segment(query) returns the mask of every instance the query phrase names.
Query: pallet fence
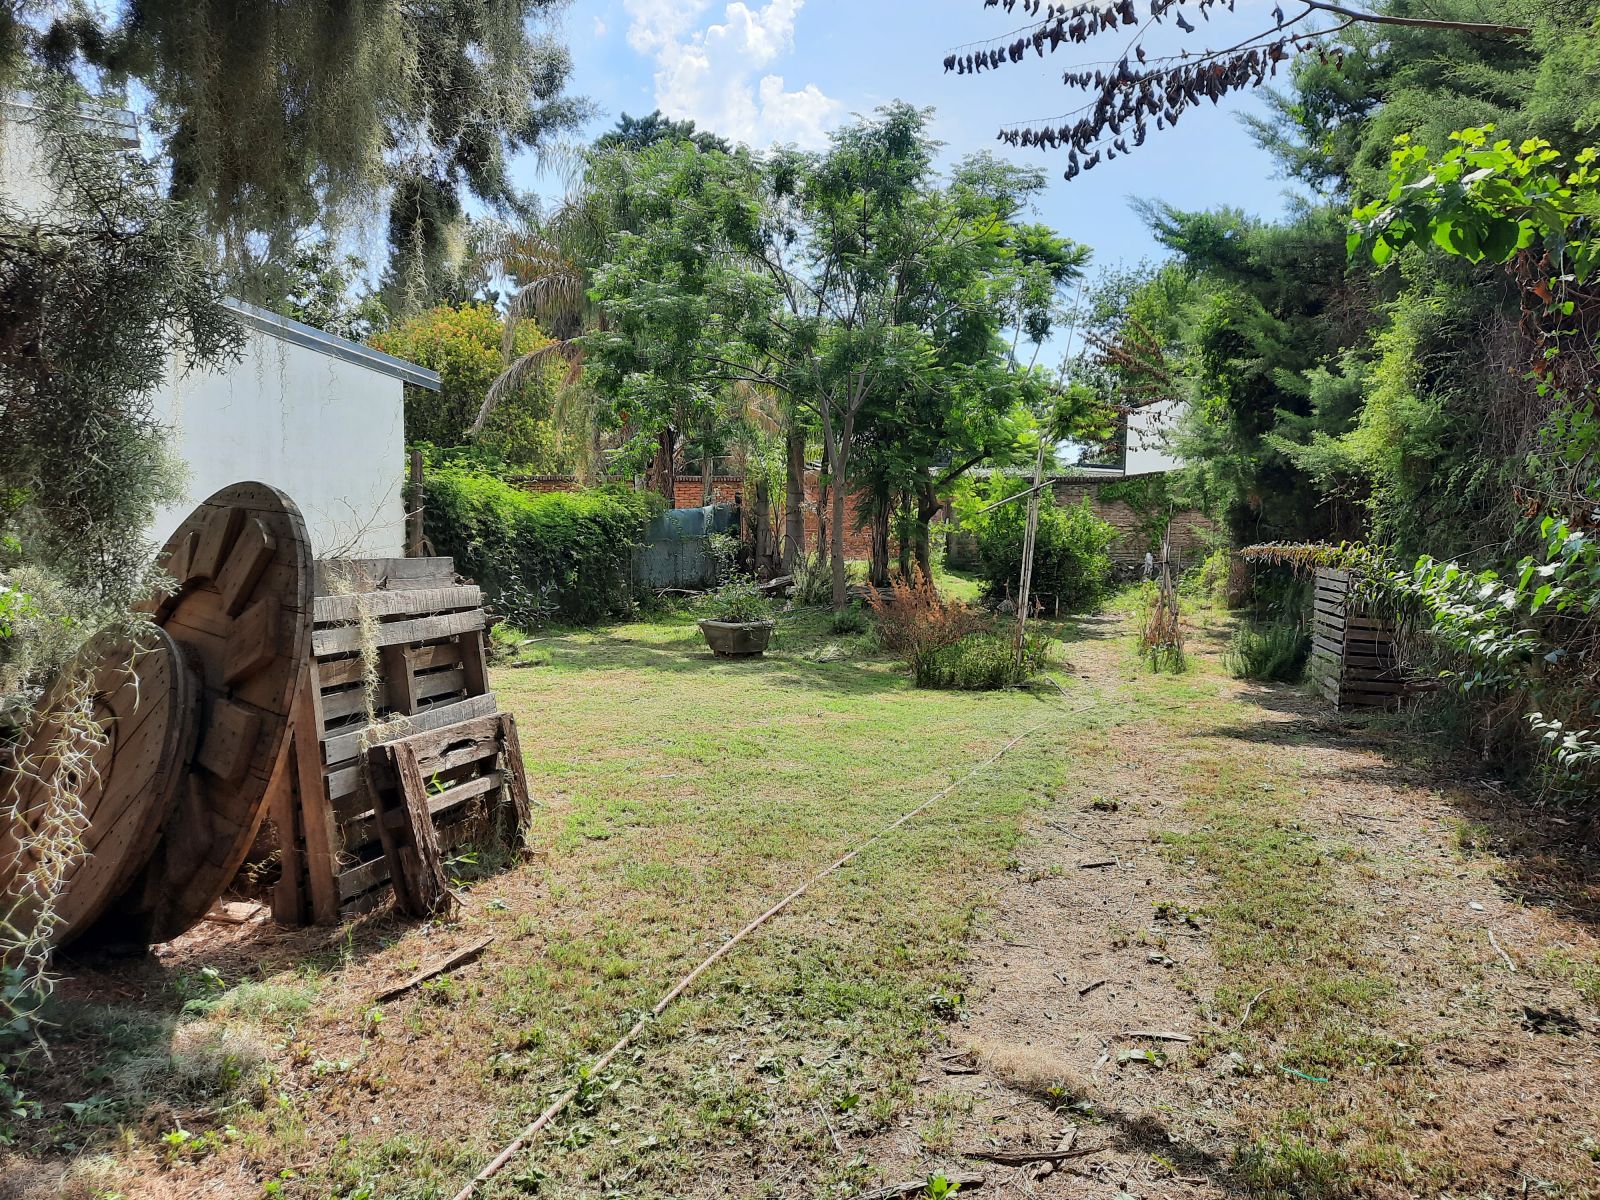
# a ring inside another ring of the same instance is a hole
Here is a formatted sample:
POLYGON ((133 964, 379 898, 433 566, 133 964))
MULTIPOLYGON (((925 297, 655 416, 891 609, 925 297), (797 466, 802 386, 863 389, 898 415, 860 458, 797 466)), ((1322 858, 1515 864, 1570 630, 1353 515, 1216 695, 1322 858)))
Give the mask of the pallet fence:
MULTIPOLYGON (((488 624, 478 586, 458 583, 450 558, 319 561, 317 568, 311 668, 297 709, 288 785, 280 789, 273 813, 280 835, 281 878, 274 892, 274 917, 285 924, 330 923, 374 908, 389 896, 395 863, 409 864, 406 836, 380 824, 382 815, 396 810, 396 762, 408 763, 420 773, 407 779, 424 797, 399 791, 398 807, 427 813, 431 831, 420 836, 442 852, 496 827, 519 836, 527 818, 527 790, 513 717, 499 712, 488 682, 484 640, 488 624)), ((403 879, 398 898, 412 912, 403 879)))
POLYGON ((1349 572, 1334 567, 1316 570, 1312 660, 1318 690, 1341 711, 1353 708, 1397 708, 1406 689, 1395 640, 1396 628, 1394 621, 1375 615, 1352 598, 1349 572))

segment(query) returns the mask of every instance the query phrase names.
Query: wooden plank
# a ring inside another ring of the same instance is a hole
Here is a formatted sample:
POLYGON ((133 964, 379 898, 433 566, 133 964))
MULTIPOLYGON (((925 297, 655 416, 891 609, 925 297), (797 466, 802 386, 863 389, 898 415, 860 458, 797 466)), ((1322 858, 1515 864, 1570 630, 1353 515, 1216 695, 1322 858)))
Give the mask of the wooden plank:
POLYGON ((364 678, 364 664, 359 654, 354 656, 331 659, 313 659, 318 684, 321 689, 328 689, 358 681, 364 678))
POLYGON ((321 697, 309 672, 299 698, 295 718, 296 729, 293 750, 298 773, 301 829, 304 840, 308 903, 306 908, 315 924, 330 924, 337 921, 340 897, 336 880, 338 873, 337 853, 339 846, 332 805, 325 790, 319 734, 322 724, 321 697))
MULTIPOLYGON (((380 624, 375 632, 374 645, 378 647, 401 643, 417 642, 446 637, 483 629, 486 617, 481 609, 463 612, 380 624)), ((358 625, 316 630, 313 635, 313 653, 319 657, 330 654, 358 650, 362 644, 361 630, 358 625)))
POLYGON ((420 701, 434 699, 440 696, 466 691, 466 676, 463 668, 458 665, 446 670, 420 674, 416 678, 416 693, 420 701))
POLYGON ((503 714, 492 714, 400 739, 391 744, 404 744, 413 756, 420 772, 426 778, 495 756, 501 751, 500 727, 503 714))
POLYGON ((250 764, 262 723, 260 712, 229 700, 219 700, 213 705, 211 719, 205 730, 196 761, 210 773, 226 784, 235 784, 243 778, 250 764))
POLYGON ((242 505, 230 504, 214 507, 205 519, 190 567, 190 579, 216 580, 220 572, 227 552, 244 521, 247 512, 242 505))
POLYGON ((481 695, 489 690, 488 675, 485 654, 484 637, 482 633, 461 637, 460 642, 461 662, 465 676, 465 686, 469 695, 481 695))
MULTIPOLYGON (((397 729, 383 740, 390 741, 495 712, 496 704, 493 693, 424 709, 407 718, 407 726, 397 729)), ((363 729, 326 736, 323 741, 324 760, 330 769, 358 756, 363 729)))
POLYGON ((337 882, 342 912, 344 907, 344 902, 367 891, 378 884, 388 882, 390 867, 386 858, 381 855, 377 858, 348 869, 338 875, 337 882))
POLYGON ((426 919, 439 916, 454 908, 455 898, 446 879, 429 806, 427 779, 419 767, 417 752, 413 740, 404 739, 373 748, 368 759, 380 756, 388 760, 396 781, 393 789, 377 788, 373 798, 377 827, 390 870, 390 880, 399 908, 413 916, 426 919))
POLYGON ((524 834, 531 822, 531 799, 527 781, 525 763, 521 749, 515 718, 508 712, 501 715, 501 735, 504 768, 509 771, 508 788, 515 824, 508 836, 508 845, 515 851, 521 851, 524 834))
POLYGON ((380 651, 382 672, 386 687, 386 707, 395 713, 409 715, 417 712, 420 705, 412 658, 409 648, 403 644, 383 645, 380 651))
POLYGON ((280 606, 277 596, 267 595, 253 603, 235 622, 226 653, 223 681, 230 686, 263 670, 279 654, 281 633, 280 606))
POLYGON ((216 582, 222 598, 222 610, 230 616, 237 616, 249 599, 262 575, 273 560, 277 541, 259 518, 249 517, 243 523, 216 582))
MULTIPOLYGON (((367 705, 365 689, 359 686, 322 694, 322 704, 325 721, 336 722, 351 716, 365 713, 367 705)), ((374 693, 374 706, 377 710, 385 707, 386 687, 381 680, 374 693)))
MULTIPOLYGON (((495 791, 508 781, 502 771, 493 770, 428 796, 428 810, 431 818, 436 820, 463 804, 479 796, 495 791)), ((357 850, 371 843, 380 833, 378 828, 379 818, 375 810, 369 809, 348 820, 343 827, 346 846, 357 850)))
POLYGON ((434 588, 366 592, 350 595, 316 596, 313 616, 318 626, 358 621, 364 614, 375 619, 397 616, 426 616, 466 609, 482 607, 482 590, 474 584, 434 588))
POLYGON ((306 902, 303 851, 299 815, 299 768, 293 740, 286 748, 287 767, 278 785, 274 787, 270 801, 269 814, 277 839, 279 877, 272 889, 272 913, 275 921, 282 925, 299 926, 307 923, 308 913, 306 902))
POLYGON ((335 585, 344 580, 357 582, 359 590, 411 590, 430 587, 446 587, 454 584, 456 576, 453 559, 448 557, 343 560, 319 560, 315 565, 315 588, 318 595, 330 595, 335 585))

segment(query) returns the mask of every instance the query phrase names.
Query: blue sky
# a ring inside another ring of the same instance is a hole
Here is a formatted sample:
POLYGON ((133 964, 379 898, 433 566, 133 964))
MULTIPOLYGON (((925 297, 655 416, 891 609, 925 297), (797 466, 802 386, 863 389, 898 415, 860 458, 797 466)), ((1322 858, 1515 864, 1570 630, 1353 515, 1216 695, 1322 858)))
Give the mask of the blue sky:
MULTIPOLYGON (((1229 204, 1264 216, 1283 212, 1285 184, 1236 118, 1243 111, 1262 111, 1259 99, 1246 95, 1189 112, 1178 129, 1152 133, 1143 149, 1064 182, 1062 154, 1004 147, 993 135, 1002 124, 1062 114, 1082 103, 1081 94, 1061 86, 1061 72, 1096 60, 1119 57, 1128 39, 1111 33, 1039 58, 1029 51, 1023 62, 973 76, 945 75, 941 60, 959 44, 999 37, 1029 24, 1021 9, 986 8, 980 0, 579 0, 564 17, 564 35, 574 57, 573 91, 589 97, 601 111, 585 134, 592 138, 624 112, 642 116, 655 108, 759 148, 781 140, 818 147, 831 128, 892 98, 936 108, 935 131, 951 159, 982 149, 1045 167, 1051 180, 1038 215, 1068 236, 1094 247, 1097 268, 1154 257, 1158 249, 1128 202, 1130 197, 1161 199, 1189 209, 1229 204)), ((1231 45, 1270 26, 1272 0, 1236 0, 1236 13, 1221 13, 1187 39, 1170 22, 1151 28, 1141 41, 1151 55, 1231 45)), ((519 182, 548 194, 560 190, 560 181, 526 160, 518 165, 519 182)))

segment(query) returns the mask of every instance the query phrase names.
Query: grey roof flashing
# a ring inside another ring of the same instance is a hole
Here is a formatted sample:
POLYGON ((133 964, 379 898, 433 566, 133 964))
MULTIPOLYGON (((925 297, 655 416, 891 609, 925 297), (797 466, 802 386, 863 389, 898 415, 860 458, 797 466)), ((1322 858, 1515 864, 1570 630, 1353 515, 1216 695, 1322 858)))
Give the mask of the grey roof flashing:
POLYGON ((431 391, 441 390, 440 376, 437 372, 282 315, 239 300, 229 299, 224 302, 244 325, 269 333, 285 341, 312 349, 332 357, 364 367, 431 391))

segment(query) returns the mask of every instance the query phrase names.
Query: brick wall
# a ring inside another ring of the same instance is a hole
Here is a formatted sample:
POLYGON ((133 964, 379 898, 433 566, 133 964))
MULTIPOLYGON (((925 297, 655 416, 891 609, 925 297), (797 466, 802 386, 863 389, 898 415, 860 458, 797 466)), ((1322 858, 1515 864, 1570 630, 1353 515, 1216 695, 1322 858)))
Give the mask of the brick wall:
MULTIPOLYGON (((1144 520, 1138 512, 1123 500, 1102 500, 1098 494, 1104 485, 1123 482, 1123 477, 1100 480, 1059 480, 1053 485, 1056 504, 1064 506, 1076 505, 1089 498, 1097 514, 1117 531, 1109 551, 1114 564, 1124 570, 1142 563, 1145 553, 1159 550, 1159 543, 1152 548, 1144 520)), ((1172 550, 1182 568, 1192 565, 1205 553, 1209 535, 1215 532, 1215 525, 1201 513, 1191 510, 1173 513, 1171 529, 1172 550)))

